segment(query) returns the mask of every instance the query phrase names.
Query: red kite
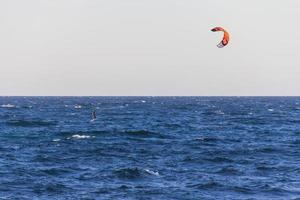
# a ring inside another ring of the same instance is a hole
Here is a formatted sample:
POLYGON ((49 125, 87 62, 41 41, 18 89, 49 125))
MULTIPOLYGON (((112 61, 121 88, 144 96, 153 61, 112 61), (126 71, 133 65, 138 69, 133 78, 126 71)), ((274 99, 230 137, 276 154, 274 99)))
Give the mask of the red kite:
POLYGON ((226 30, 221 27, 216 27, 210 30, 213 32, 222 31, 224 33, 222 41, 217 45, 217 47, 222 48, 228 44, 229 42, 229 34, 226 30))

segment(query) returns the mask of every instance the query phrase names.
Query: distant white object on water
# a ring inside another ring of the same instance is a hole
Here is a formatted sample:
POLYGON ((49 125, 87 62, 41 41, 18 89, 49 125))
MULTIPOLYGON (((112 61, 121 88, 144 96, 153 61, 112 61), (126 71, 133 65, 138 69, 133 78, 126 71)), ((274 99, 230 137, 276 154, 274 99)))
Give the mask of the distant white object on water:
POLYGON ((82 139, 86 139, 92 137, 88 135, 82 135, 76 134, 71 136, 73 137, 71 138, 82 139))
POLYGON ((16 105, 8 104, 5 104, 1 105, 1 107, 6 108, 14 108, 15 106, 16 105))

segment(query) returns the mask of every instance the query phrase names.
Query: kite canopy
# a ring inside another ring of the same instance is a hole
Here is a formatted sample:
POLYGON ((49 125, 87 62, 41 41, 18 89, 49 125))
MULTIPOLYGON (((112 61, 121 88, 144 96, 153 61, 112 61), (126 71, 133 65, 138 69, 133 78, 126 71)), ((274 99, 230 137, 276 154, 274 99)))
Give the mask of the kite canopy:
POLYGON ((217 47, 222 48, 228 44, 229 42, 229 38, 230 38, 229 34, 226 30, 221 27, 216 27, 210 30, 213 32, 215 32, 220 31, 224 33, 222 41, 217 45, 217 47))

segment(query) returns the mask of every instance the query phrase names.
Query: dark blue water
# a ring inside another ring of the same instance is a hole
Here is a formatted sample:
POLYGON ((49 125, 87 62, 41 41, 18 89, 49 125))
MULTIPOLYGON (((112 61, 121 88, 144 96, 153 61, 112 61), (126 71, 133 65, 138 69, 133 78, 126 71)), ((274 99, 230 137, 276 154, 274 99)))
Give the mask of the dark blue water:
POLYGON ((0 199, 139 199, 144 200, 191 199, 300 199, 300 97, 148 97, 0 97, 0 199), (95 109, 97 113, 97 119, 91 123, 91 113, 95 109))

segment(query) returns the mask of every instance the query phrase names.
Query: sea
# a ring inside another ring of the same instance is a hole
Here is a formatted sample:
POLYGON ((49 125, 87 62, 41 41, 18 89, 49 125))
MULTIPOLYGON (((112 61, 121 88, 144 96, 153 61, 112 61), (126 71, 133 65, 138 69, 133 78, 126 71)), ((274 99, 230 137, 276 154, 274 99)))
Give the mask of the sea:
POLYGON ((225 199, 248 200, 264 199, 273 200, 300 200, 300 97, 0 97, 0 200, 58 200, 62 199, 103 200, 221 200, 225 199), (91 117, 95 110, 96 118, 91 117))

